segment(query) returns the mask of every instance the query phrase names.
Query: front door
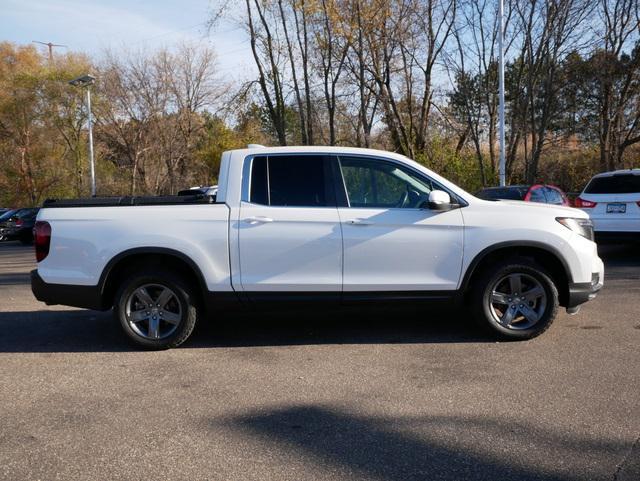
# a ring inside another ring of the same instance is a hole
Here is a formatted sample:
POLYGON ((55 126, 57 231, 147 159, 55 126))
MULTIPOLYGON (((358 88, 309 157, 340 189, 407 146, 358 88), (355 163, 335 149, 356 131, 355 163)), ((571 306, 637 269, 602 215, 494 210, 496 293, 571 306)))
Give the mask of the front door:
POLYGON ((392 161, 355 156, 351 157, 340 157, 339 164, 349 206, 338 208, 343 228, 344 259, 343 292, 394 291, 435 291, 456 290, 460 278, 463 249, 463 220, 460 209, 437 212, 424 207, 431 190, 441 188, 427 177, 392 161))
POLYGON ((320 155, 270 155, 251 158, 248 191, 248 198, 241 202, 238 225, 241 288, 251 297, 257 297, 259 292, 303 293, 322 292, 340 292, 342 281, 342 240, 340 223, 328 157, 320 155))

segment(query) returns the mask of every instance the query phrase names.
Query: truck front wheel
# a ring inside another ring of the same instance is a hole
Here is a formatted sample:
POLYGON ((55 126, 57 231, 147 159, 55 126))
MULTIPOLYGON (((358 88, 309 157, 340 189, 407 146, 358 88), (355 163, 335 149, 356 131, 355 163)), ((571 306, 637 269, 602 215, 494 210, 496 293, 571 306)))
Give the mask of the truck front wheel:
POLYGON ((543 333, 554 322, 558 309, 558 291, 551 277, 544 268, 533 261, 522 258, 511 258, 500 262, 486 269, 475 282, 471 298, 476 319, 502 338, 508 340, 530 339, 543 333))
POLYGON ((176 347, 185 342, 194 329, 198 314, 197 303, 193 294, 193 290, 185 280, 170 271, 155 270, 131 274, 124 279, 115 297, 114 311, 126 335, 142 348, 159 350, 176 347))

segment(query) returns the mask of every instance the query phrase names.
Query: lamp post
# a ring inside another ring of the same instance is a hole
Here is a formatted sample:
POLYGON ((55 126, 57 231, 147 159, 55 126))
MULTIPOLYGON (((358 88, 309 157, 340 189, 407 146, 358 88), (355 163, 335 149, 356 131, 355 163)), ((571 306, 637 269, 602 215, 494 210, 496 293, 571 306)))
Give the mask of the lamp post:
POLYGON ((69 84, 76 87, 86 88, 88 119, 89 150, 91 177, 91 196, 96 197, 96 181, 95 172, 94 151, 93 146, 92 123, 91 96, 91 91, 90 86, 94 84, 96 78, 90 74, 86 74, 70 81, 69 84))
POLYGON ((499 180, 500 186, 506 186, 505 152, 505 111, 504 78, 504 50, 503 46, 504 26, 504 0, 499 0, 499 27, 498 44, 499 52, 499 136, 500 148, 499 171, 499 180))

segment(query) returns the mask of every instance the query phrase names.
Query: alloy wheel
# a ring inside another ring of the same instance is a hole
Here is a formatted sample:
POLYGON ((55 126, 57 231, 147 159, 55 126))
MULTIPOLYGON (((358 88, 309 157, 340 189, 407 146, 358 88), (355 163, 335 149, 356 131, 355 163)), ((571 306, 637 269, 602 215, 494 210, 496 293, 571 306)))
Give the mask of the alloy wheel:
POLYGON ((171 288, 160 284, 146 284, 137 288, 128 296, 125 306, 125 313, 127 322, 133 331, 145 339, 156 340, 167 338, 175 332, 181 322, 183 309, 179 298, 171 288))
POLYGON ((547 295, 542 283, 530 275, 522 273, 511 273, 501 278, 492 286, 489 301, 489 311, 496 322, 505 328, 516 330, 522 330, 531 328, 539 322, 543 316, 547 305, 547 295))

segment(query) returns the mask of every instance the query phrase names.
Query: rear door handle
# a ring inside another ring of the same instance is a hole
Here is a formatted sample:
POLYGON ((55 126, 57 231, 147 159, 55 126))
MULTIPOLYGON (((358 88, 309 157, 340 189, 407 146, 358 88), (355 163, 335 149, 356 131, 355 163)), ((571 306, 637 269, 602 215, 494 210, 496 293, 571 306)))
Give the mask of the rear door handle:
POLYGON ((250 217, 243 220, 247 223, 251 224, 264 223, 270 223, 274 221, 272 218, 264 216, 253 216, 255 217, 250 217))
POLYGON ((350 219, 352 220, 348 220, 347 223, 353 225, 363 225, 361 226, 371 225, 374 223, 363 219, 350 219))

